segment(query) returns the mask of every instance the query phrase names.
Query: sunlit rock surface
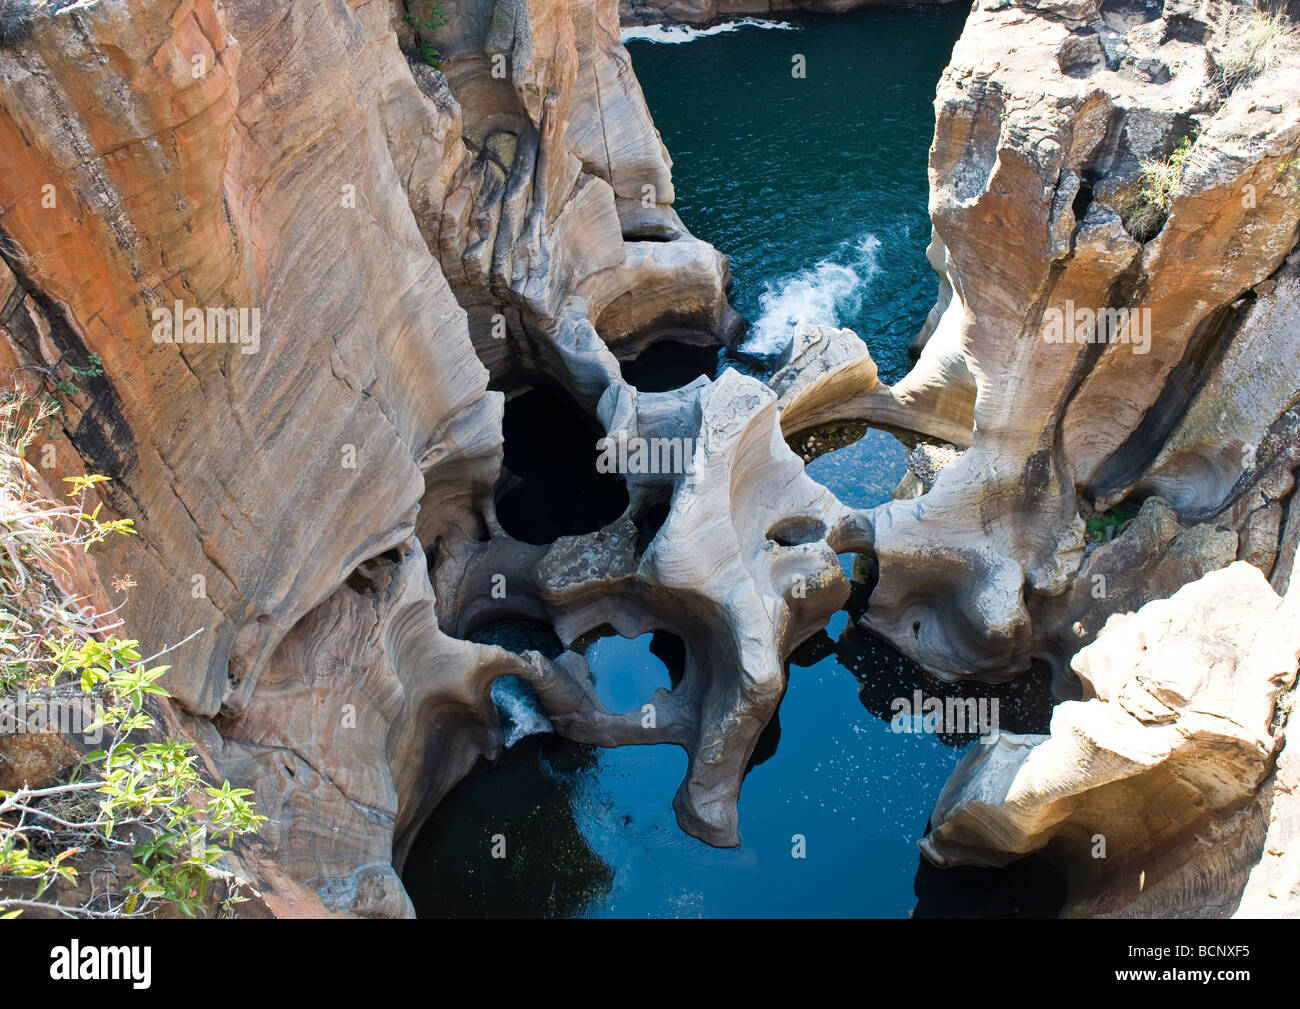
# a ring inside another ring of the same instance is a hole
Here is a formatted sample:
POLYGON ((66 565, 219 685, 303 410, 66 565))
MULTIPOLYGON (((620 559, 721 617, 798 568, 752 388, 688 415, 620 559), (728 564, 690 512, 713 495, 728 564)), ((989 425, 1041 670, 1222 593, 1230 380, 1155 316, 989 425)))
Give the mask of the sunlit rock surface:
POLYGON ((1252 79, 1225 81, 1221 64, 1244 15, 1199 4, 1035 4, 998 1, 974 9, 939 87, 931 163, 932 262, 941 277, 938 302, 917 342, 921 356, 911 373, 890 389, 880 385, 867 353, 828 333, 797 345, 795 359, 774 377, 793 433, 823 418, 880 423, 966 448, 921 495, 906 495, 870 513, 873 573, 879 578, 865 621, 871 629, 941 676, 1008 680, 1039 659, 1054 667, 1062 695, 1070 692, 1067 662, 1112 613, 1137 608, 1235 557, 1250 561, 1284 590, 1298 534, 1291 498, 1300 448, 1294 404, 1300 391, 1295 296, 1300 189, 1300 53, 1282 50, 1272 69, 1252 79), (1141 210, 1144 175, 1186 140, 1191 145, 1166 210, 1141 210), (1153 498, 1164 505, 1125 528, 1123 523, 1153 498))
POLYGON ((1002 735, 994 745, 974 747, 955 770, 931 817, 932 830, 920 843, 925 856, 940 865, 1001 865, 1041 848, 1065 870, 1071 886, 1066 914, 1152 916, 1295 915, 1300 909, 1295 873, 1280 860, 1294 828, 1293 761, 1289 755, 1274 768, 1289 711, 1300 652, 1300 590, 1281 600, 1254 566, 1238 561, 1130 614, 1113 616, 1095 641, 1076 655, 1073 664, 1086 698, 1057 706, 1048 737, 1002 735))

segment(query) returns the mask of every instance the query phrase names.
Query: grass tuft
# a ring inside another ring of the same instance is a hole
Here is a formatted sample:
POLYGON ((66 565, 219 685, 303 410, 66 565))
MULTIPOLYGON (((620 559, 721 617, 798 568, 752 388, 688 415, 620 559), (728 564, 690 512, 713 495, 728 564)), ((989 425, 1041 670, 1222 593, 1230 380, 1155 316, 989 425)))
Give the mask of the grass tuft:
POLYGON ((1281 11, 1271 13, 1252 9, 1234 9, 1219 25, 1218 37, 1213 52, 1220 77, 1220 84, 1225 93, 1274 71, 1300 52, 1300 27, 1281 11))
POLYGON ((1193 137, 1184 137, 1167 158, 1159 159, 1146 159, 1141 162, 1141 173, 1137 190, 1122 214, 1124 226, 1133 237, 1144 242, 1155 236, 1164 226, 1173 200, 1181 187, 1187 159, 1194 145, 1193 137))

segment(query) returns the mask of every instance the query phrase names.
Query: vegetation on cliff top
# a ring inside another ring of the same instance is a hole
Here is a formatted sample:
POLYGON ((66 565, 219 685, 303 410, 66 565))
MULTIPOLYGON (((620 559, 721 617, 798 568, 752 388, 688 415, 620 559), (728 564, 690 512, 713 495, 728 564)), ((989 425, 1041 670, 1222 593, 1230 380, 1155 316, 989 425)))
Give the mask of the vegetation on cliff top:
POLYGON ((1147 241, 1159 232, 1167 219, 1172 200, 1181 186, 1187 158, 1194 145, 1193 137, 1183 137, 1167 158, 1143 160, 1137 189, 1127 206, 1123 215, 1124 224, 1131 235, 1140 241, 1147 241))
POLYGON ((1300 51, 1300 29, 1283 11, 1271 12, 1249 9, 1234 9, 1220 25, 1214 55, 1221 79, 1221 85, 1225 93, 1277 68, 1300 51))

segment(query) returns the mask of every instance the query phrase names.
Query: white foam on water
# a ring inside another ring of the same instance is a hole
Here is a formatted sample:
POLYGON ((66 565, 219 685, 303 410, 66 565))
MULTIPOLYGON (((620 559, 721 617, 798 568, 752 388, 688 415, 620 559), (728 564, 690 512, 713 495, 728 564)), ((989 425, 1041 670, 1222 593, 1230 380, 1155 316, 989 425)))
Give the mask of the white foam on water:
POLYGON ((830 256, 812 267, 767 283, 759 299, 761 313, 748 333, 741 350, 756 356, 766 356, 779 353, 789 345, 796 327, 805 323, 840 327, 860 311, 866 294, 878 270, 877 255, 881 243, 875 235, 869 233, 843 244, 830 256))
POLYGON ((796 26, 783 22, 768 21, 752 18, 745 18, 735 21, 725 22, 704 28, 695 28, 683 25, 658 25, 630 26, 622 28, 620 33, 623 44, 633 40, 664 44, 679 44, 693 41, 704 37, 733 32, 748 27, 770 30, 798 30, 796 26))
POLYGON ((529 735, 554 732, 554 728, 547 717, 537 707, 531 690, 524 681, 514 676, 504 676, 494 682, 490 694, 507 726, 505 744, 508 748, 529 735))

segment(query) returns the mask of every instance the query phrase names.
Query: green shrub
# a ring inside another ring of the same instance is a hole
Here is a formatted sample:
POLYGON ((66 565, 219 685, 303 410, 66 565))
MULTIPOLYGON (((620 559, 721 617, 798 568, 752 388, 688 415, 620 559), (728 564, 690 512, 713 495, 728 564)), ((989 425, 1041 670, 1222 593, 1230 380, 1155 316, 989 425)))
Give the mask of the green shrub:
MULTIPOLYGON (((419 8, 419 12, 408 10, 403 17, 404 22, 417 32, 417 36, 421 32, 432 32, 447 24, 449 20, 438 0, 415 0, 413 7, 419 8)), ((437 49, 425 41, 419 40, 417 52, 422 62, 437 69, 441 69, 441 56, 437 49)))
MULTIPOLYGON (((0 407, 0 689, 93 699, 98 709, 94 727, 103 728, 109 745, 84 755, 60 780, 0 794, 0 917, 11 918, 30 908, 70 917, 148 916, 166 904, 192 916, 205 906, 211 870, 224 853, 218 843, 254 830, 262 818, 248 802, 249 790, 207 785, 199 776, 193 745, 158 737, 147 701, 168 696, 158 681, 169 667, 141 656, 138 642, 109 632, 119 627, 104 615, 88 613, 62 593, 51 572, 68 570, 73 558, 109 536, 133 534, 131 519, 102 521, 99 504, 87 512, 90 491, 108 478, 95 475, 70 478, 72 504, 60 505, 40 497, 23 457, 50 416, 49 406, 15 391, 0 407), (103 889, 73 905, 46 897, 52 883, 78 881, 77 857, 91 853, 128 854, 136 878, 120 892, 103 889)), ((246 899, 232 892, 226 905, 246 899)))
POLYGON ((1121 504, 1097 517, 1085 520, 1087 538, 1097 543, 1102 543, 1106 542, 1109 530, 1113 529, 1112 537, 1119 534, 1139 513, 1139 507, 1127 504, 1121 504))

